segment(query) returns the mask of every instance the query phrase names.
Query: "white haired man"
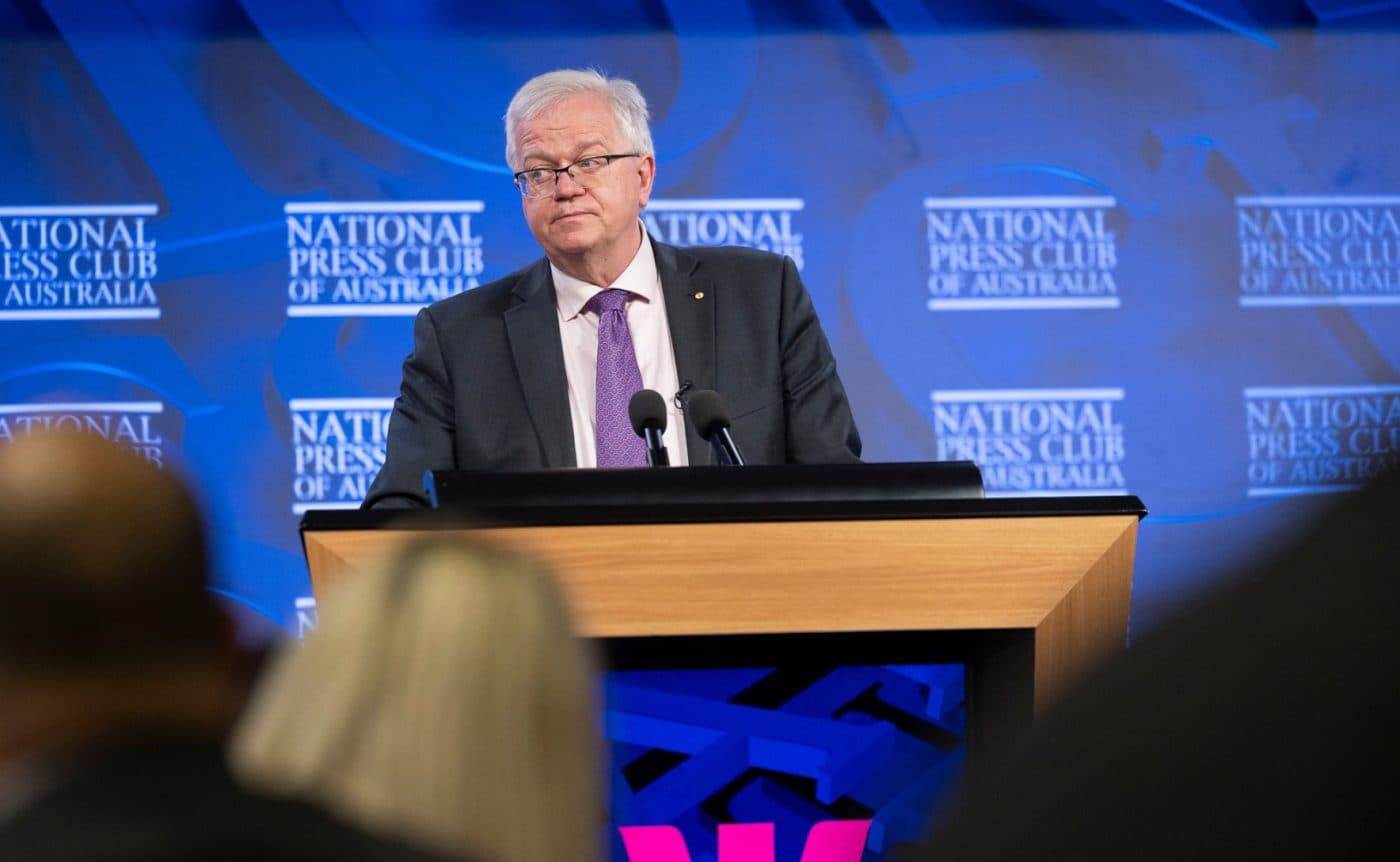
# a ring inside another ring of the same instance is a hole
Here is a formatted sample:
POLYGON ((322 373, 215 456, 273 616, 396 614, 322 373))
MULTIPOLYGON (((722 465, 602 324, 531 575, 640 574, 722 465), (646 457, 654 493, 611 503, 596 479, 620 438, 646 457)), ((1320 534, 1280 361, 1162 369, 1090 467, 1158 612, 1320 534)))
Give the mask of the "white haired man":
POLYGON ((639 217, 652 192, 656 168, 645 99, 634 84, 590 71, 560 70, 535 77, 518 90, 505 114, 506 156, 521 194, 524 217, 546 257, 535 265, 420 311, 389 429, 388 458, 366 497, 365 507, 425 505, 422 482, 425 470, 642 466, 646 450, 626 419, 627 400, 639 389, 650 388, 677 405, 664 439, 674 465, 710 463, 710 449, 679 414, 679 393, 713 388, 727 399, 733 419, 732 434, 750 463, 816 463, 854 461, 860 454, 860 439, 826 338, 790 258, 742 248, 675 248, 649 238, 639 217))

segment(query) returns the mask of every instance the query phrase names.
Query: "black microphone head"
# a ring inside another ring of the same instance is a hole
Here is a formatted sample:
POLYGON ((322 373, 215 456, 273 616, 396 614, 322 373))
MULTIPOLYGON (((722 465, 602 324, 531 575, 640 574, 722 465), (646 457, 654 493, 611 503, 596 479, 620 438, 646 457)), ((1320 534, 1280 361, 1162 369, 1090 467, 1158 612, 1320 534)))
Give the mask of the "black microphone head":
POLYGON ((654 390, 642 389, 635 393, 630 400, 628 409, 630 421, 635 433, 639 436, 645 436, 644 432, 649 426, 663 433, 667 426, 667 413, 665 401, 661 395, 654 390))
POLYGON ((693 393, 687 401, 687 412, 696 430, 707 440, 718 431, 730 427, 730 419, 727 407, 719 394, 712 390, 700 390, 693 393))

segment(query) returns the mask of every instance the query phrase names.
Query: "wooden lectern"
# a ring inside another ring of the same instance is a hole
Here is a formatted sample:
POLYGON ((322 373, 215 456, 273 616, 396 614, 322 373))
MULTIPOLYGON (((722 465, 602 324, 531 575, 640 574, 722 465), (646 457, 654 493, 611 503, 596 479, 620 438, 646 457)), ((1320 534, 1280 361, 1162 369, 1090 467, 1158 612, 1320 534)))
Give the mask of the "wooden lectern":
POLYGON ((449 488, 456 497, 455 512, 309 511, 302 521, 303 542, 317 598, 390 547, 423 530, 466 530, 530 550, 553 563, 584 634, 603 640, 615 668, 739 666, 798 660, 843 664, 936 661, 966 661, 971 749, 1029 722, 1062 688, 1125 643, 1137 524, 1146 511, 1137 497, 981 499, 980 477, 971 498, 950 487, 948 464, 870 464, 815 467, 692 468, 638 471, 554 471, 526 474, 453 473, 438 477, 438 494, 449 488))

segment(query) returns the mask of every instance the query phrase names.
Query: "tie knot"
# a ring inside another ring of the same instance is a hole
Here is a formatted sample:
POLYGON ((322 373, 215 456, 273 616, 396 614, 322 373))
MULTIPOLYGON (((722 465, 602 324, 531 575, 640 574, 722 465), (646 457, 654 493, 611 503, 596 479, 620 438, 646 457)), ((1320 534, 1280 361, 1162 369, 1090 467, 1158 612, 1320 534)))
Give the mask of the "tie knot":
POLYGON ((601 291, 589 299, 585 306, 585 310, 591 310, 600 316, 606 313, 623 310, 627 302, 633 296, 629 291, 620 288, 614 288, 601 291))

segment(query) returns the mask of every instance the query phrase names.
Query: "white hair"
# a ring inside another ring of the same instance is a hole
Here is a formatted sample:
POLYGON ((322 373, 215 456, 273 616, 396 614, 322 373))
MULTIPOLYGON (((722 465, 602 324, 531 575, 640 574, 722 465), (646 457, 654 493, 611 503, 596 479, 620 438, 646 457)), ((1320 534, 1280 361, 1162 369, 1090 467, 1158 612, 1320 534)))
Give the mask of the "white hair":
POLYGON ((648 122, 649 112, 645 98, 633 82, 619 78, 609 78, 594 69, 581 70, 565 69, 542 74, 526 82, 514 95, 504 116, 506 143, 506 161, 513 171, 522 169, 515 133, 520 125, 533 119, 563 99, 576 95, 590 93, 605 97, 609 102, 623 139, 619 144, 625 149, 645 155, 654 155, 654 150, 648 122))

